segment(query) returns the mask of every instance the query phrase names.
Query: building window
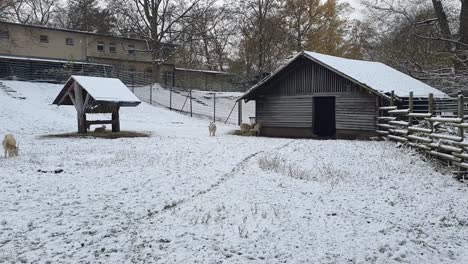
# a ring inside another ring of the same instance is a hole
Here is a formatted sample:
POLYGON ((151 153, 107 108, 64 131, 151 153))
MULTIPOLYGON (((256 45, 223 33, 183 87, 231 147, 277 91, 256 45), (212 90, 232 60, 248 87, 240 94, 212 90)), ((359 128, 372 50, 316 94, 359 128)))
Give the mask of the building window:
POLYGON ((43 43, 49 43, 49 40, 47 35, 40 35, 40 42, 43 43))
POLYGON ((74 39, 72 38, 66 38, 66 45, 70 46, 74 46, 74 39))
POLYGON ((9 32, 6 30, 0 30, 0 39, 9 39, 9 32))
POLYGON ((105 47, 104 42, 100 41, 98 41, 97 44, 97 50, 101 52, 104 52, 105 51, 105 47))
POLYGON ((116 53, 116 44, 114 43, 109 43, 109 52, 112 53, 116 53))
POLYGON ((128 54, 130 55, 134 55, 136 54, 135 49, 135 45, 130 44, 129 46, 128 44, 128 54))

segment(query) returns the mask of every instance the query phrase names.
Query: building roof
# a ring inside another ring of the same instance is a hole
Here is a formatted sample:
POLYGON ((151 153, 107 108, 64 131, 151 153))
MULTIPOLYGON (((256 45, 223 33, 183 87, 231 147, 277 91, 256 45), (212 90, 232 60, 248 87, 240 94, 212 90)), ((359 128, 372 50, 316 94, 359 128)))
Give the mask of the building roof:
POLYGON ((53 103, 57 105, 73 105, 72 101, 68 98, 65 98, 68 100, 63 100, 64 97, 68 97, 68 91, 72 84, 76 82, 98 103, 115 103, 121 106, 138 106, 141 102, 119 79, 111 78, 80 76, 72 75, 53 103))
POLYGON ((116 38, 138 41, 142 41, 146 42, 146 40, 144 39, 128 37, 102 33, 98 33, 85 31, 76 30, 61 28, 56 28, 40 25, 23 24, 19 23, 3 21, 0 21, 0 24, 5 24, 9 25, 26 27, 33 28, 49 30, 66 32, 83 34, 90 35, 100 36, 116 38))
POLYGON ((303 51, 290 60, 287 64, 281 67, 269 76, 248 90, 240 99, 245 98, 254 91, 261 87, 273 77, 280 73, 284 68, 300 57, 304 57, 329 69, 363 87, 370 89, 376 93, 383 96, 387 96, 393 91, 396 96, 401 97, 408 97, 410 92, 413 92, 414 97, 419 97, 426 98, 431 92, 437 98, 448 98, 449 96, 441 91, 426 84, 410 76, 396 70, 380 62, 365 61, 348 59, 327 55, 307 51, 303 51))

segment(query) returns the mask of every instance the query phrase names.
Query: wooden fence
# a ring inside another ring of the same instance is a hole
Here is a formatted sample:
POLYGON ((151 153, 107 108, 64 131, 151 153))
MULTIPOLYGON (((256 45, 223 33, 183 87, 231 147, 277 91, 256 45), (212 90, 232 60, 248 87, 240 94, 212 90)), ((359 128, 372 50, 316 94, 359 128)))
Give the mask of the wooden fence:
POLYGON ((420 150, 430 155, 438 158, 446 162, 455 169, 455 173, 460 175, 468 173, 468 141, 465 141, 465 129, 468 129, 468 115, 464 114, 465 104, 463 95, 458 95, 456 102, 456 110, 454 109, 453 115, 443 115, 436 112, 435 107, 437 101, 434 100, 433 94, 429 94, 428 99, 427 111, 414 111, 414 99, 412 91, 409 95, 408 103, 401 107, 395 106, 395 100, 394 93, 392 92, 390 104, 379 108, 379 115, 377 123, 378 128, 377 133, 381 136, 388 139, 406 144, 406 145, 420 150))

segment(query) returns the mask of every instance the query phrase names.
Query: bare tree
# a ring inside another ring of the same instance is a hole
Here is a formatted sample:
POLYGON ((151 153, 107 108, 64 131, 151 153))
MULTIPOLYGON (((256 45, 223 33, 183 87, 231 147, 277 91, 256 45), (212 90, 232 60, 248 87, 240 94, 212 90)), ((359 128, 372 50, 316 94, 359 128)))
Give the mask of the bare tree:
POLYGON ((15 18, 19 23, 26 24, 49 25, 54 17, 55 14, 57 14, 60 3, 59 0, 20 0, 14 1, 13 7, 15 15, 15 18))
POLYGON ((406 71, 415 77, 444 90, 450 94, 456 93, 457 89, 466 89, 468 82, 468 1, 464 0, 457 1, 441 0, 417 0, 413 2, 398 0, 385 0, 377 1, 373 0, 366 3, 375 24, 374 28, 380 27, 385 30, 377 30, 378 40, 376 41, 378 49, 374 54, 382 60, 389 60, 393 66, 406 71))
POLYGON ((14 0, 0 0, 0 20, 6 20, 10 18, 11 14, 12 8, 14 5, 14 0))
POLYGON ((112 6, 116 12, 126 19, 127 22, 131 23, 131 31, 138 36, 147 40, 148 44, 148 48, 144 50, 136 50, 136 52, 141 52, 148 53, 152 58, 154 64, 153 75, 157 80, 159 77, 160 65, 163 64, 183 47, 186 41, 183 35, 194 30, 191 26, 194 17, 201 14, 193 12, 195 8, 201 4, 203 0, 135 0, 129 1, 119 0, 114 2, 112 6))
POLYGON ((227 60, 227 48, 231 45, 232 37, 236 34, 237 24, 234 23, 233 10, 226 6, 198 6, 194 9, 195 17, 190 26, 191 30, 187 32, 188 44, 184 50, 185 56, 184 61, 187 66, 193 67, 200 66, 195 64, 197 61, 203 63, 205 67, 211 70, 219 70, 223 71, 227 60))
POLYGON ((283 59, 289 55, 285 49, 286 37, 281 30, 281 26, 283 25, 282 16, 280 13, 280 1, 274 0, 247 0, 241 1, 240 10, 240 27, 242 38, 240 42, 239 58, 243 62, 247 79, 254 79, 258 80, 262 79, 264 75, 269 73, 274 70, 283 59))

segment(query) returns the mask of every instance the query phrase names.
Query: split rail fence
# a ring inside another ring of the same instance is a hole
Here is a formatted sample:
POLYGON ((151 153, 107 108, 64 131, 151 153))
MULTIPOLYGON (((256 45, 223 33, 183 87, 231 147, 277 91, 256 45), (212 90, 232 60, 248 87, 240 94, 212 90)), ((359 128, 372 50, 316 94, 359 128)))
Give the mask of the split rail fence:
POLYGON ((468 173, 468 141, 465 141, 465 130, 468 129, 468 115, 465 114, 465 98, 461 94, 455 99, 444 101, 447 103, 442 103, 438 100, 435 100, 433 94, 429 94, 427 102, 427 107, 425 110, 420 107, 415 112, 415 99, 412 92, 409 95, 407 104, 396 106, 394 93, 392 92, 390 101, 390 105, 379 108, 379 115, 377 123, 378 128, 377 133, 381 136, 388 139, 406 144, 406 145, 420 150, 445 162, 455 169, 454 173, 461 175, 468 173))

